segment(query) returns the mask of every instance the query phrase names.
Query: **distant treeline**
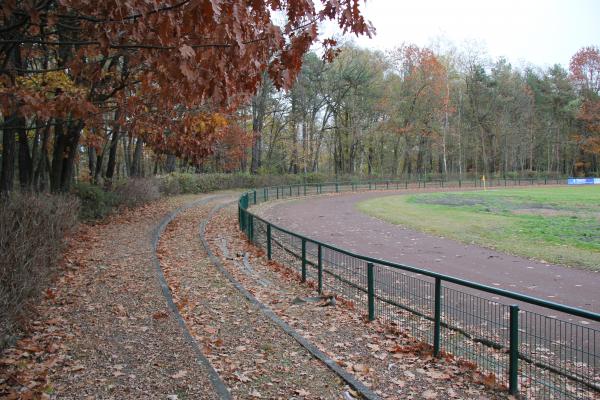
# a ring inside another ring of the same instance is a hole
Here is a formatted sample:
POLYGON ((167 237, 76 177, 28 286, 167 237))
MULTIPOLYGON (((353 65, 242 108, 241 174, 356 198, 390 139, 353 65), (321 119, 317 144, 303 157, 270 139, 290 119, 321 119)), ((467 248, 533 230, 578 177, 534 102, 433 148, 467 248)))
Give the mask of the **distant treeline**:
POLYGON ((503 58, 492 62, 479 52, 470 48, 461 52, 454 48, 440 50, 404 45, 386 54, 347 46, 331 65, 324 63, 314 54, 307 54, 299 79, 291 91, 284 93, 274 91, 270 83, 266 80, 251 105, 252 126, 255 133, 252 151, 241 160, 240 168, 281 173, 320 172, 331 175, 353 174, 391 176, 454 175, 526 176, 545 175, 599 176, 600 170, 600 53, 597 47, 583 48, 573 56, 568 71, 559 65, 544 70, 532 67, 517 70, 503 58))

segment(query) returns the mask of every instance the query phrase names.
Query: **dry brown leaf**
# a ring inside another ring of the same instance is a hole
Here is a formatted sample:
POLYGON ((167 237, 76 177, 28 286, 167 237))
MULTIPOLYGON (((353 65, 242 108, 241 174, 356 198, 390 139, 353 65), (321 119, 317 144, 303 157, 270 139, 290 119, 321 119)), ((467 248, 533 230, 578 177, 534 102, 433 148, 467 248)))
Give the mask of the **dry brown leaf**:
POLYGON ((372 344, 370 343, 366 345, 368 346, 367 347, 371 350, 375 352, 380 350, 380 346, 376 344, 372 344))
POLYGON ((167 313, 163 311, 158 311, 160 312, 157 312, 152 315, 153 319, 157 320, 164 319, 168 317, 168 315, 167 313))
POLYGON ((305 397, 310 396, 310 392, 306 390, 302 389, 295 390, 295 392, 296 395, 305 397))
POLYGON ((181 370, 179 371, 173 375, 171 375, 171 378, 176 379, 180 379, 186 376, 187 375, 187 371, 185 370, 181 370))

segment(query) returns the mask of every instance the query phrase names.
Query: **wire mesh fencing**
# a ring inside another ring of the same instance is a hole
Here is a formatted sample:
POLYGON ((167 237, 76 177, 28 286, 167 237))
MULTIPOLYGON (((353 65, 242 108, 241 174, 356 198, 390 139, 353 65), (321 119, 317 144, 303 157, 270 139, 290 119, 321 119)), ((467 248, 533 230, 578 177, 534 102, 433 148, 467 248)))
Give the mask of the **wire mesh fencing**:
MULTIPOLYGON (((238 206, 240 228, 252 243, 266 251, 267 257, 295 269, 304 280, 313 282, 318 291, 337 295, 364 312, 369 320, 380 319, 403 328, 418 340, 431 345, 435 356, 447 353, 476 364, 489 380, 508 389, 511 394, 534 398, 600 399, 600 314, 563 305, 409 266, 371 258, 312 239, 275 225, 248 211, 249 206, 272 200, 323 194, 365 190, 405 189, 426 186, 425 182, 385 181, 296 185, 253 190, 241 195, 238 206)), ((433 183, 443 187, 464 185, 461 181, 433 183)), ((505 181, 497 181, 501 187, 505 181)))

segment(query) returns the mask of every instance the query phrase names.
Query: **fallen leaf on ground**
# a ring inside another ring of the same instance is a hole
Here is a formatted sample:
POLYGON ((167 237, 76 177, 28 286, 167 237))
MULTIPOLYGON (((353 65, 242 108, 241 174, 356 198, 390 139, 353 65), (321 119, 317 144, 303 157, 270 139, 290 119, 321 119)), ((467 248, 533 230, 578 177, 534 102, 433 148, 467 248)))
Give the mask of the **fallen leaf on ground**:
POLYGON ((174 379, 178 379, 182 378, 187 375, 187 371, 185 370, 181 370, 170 377, 174 379))

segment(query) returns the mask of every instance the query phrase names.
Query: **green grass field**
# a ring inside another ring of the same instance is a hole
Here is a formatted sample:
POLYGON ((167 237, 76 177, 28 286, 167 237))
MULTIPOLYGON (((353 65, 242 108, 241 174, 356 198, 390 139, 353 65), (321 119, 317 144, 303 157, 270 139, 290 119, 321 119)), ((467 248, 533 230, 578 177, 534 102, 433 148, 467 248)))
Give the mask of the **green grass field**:
POLYGON ((360 211, 383 220, 439 236, 447 237, 467 243, 472 243, 509 253, 554 263, 600 271, 600 186, 575 187, 508 189, 468 192, 429 193, 384 197, 360 202, 357 206, 360 211))

